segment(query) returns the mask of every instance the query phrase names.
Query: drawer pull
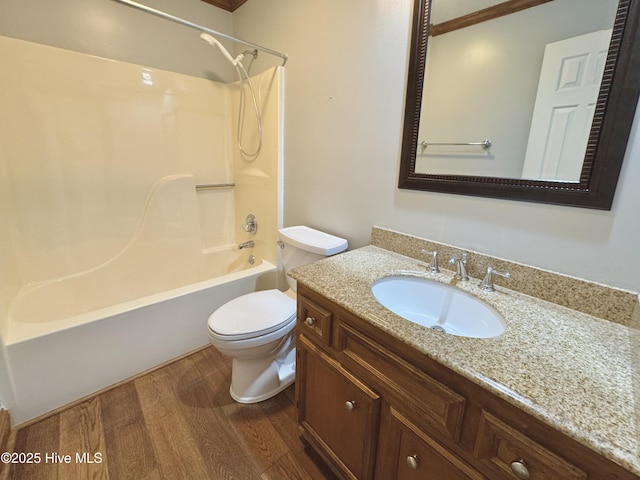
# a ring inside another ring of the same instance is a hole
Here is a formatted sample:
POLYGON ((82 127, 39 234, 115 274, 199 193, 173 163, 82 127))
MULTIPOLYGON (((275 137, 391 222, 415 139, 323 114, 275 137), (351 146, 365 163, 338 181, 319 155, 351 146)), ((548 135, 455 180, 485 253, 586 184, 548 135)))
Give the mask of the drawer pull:
POLYGON ((347 411, 353 411, 356 407, 356 402, 354 401, 346 401, 345 403, 345 407, 347 411))
POLYGON ((411 455, 406 458, 406 462, 409 468, 414 469, 412 470, 417 470, 417 469, 419 465, 419 460, 418 455, 415 454, 411 455))
POLYGON ((315 318, 310 316, 305 319, 305 324, 308 326, 313 326, 316 322, 315 318))
POLYGON ((514 475, 520 480, 530 480, 530 474, 528 469, 524 461, 525 460, 519 460, 511 463, 511 469, 514 475))

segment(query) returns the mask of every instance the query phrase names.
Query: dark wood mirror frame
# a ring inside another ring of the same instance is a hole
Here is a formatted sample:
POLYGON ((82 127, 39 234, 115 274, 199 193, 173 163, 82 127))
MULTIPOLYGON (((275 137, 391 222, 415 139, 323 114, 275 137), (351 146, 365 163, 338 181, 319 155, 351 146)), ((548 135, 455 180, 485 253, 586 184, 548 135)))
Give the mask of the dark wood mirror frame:
POLYGON ((403 134, 398 188, 488 197, 610 210, 623 161, 640 91, 640 0, 620 0, 614 26, 613 33, 580 180, 576 183, 474 176, 449 175, 416 173, 415 168, 426 54, 429 31, 429 17, 431 0, 415 0, 414 4, 403 134))

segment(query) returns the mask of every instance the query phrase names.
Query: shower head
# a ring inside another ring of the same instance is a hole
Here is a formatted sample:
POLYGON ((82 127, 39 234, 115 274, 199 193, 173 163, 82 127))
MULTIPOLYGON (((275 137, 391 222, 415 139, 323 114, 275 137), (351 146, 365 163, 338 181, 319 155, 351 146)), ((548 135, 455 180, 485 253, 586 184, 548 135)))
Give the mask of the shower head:
POLYGON ((206 33, 202 33, 200 36, 201 39, 210 45, 219 47, 218 48, 225 57, 230 62, 236 67, 241 58, 240 57, 235 59, 231 56, 227 49, 214 37, 206 33))

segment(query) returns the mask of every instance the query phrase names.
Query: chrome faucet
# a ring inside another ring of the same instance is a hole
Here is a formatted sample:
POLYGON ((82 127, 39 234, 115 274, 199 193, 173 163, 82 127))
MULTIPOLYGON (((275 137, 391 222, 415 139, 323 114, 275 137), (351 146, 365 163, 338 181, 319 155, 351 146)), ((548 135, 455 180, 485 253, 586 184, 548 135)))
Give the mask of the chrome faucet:
POLYGON ((455 277, 462 281, 468 281, 469 279, 466 267, 467 263, 467 253, 460 255, 455 255, 450 258, 449 263, 456 266, 456 273, 455 277))
POLYGON ((430 251, 423 249, 422 248, 421 253, 432 256, 431 257, 431 259, 430 264, 428 270, 433 273, 439 273, 440 271, 438 266, 437 257, 438 252, 436 251, 430 251))
POLYGON ((494 274, 505 278, 510 278, 510 274, 507 272, 499 272, 492 268, 494 267, 489 266, 483 279, 479 286, 483 291, 488 292, 494 292, 495 290, 493 283, 493 279, 492 277, 494 274))
POLYGON ((255 245, 253 240, 248 240, 250 241, 243 242, 239 244, 238 249, 251 248, 253 248, 255 245))

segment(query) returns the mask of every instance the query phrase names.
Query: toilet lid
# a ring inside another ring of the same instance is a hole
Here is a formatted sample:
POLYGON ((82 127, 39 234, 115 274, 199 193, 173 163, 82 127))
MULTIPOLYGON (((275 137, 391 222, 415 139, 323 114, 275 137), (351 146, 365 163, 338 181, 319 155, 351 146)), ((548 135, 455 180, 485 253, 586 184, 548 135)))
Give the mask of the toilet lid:
POLYGON ((227 302, 211 314, 208 320, 208 326, 214 333, 240 339, 249 338, 266 334, 276 330, 294 319, 296 314, 296 301, 277 289, 273 289, 246 294, 227 302))

